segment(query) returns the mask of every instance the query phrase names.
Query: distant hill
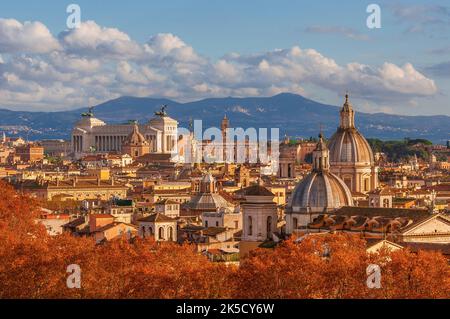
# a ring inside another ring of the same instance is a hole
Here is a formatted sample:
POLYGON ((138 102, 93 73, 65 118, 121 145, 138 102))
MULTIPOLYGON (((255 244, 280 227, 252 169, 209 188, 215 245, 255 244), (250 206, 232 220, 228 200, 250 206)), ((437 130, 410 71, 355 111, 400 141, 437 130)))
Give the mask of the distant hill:
MULTIPOLYGON (((225 113, 234 127, 264 127, 268 128, 279 127, 281 136, 287 134, 291 136, 308 138, 318 134, 320 124, 323 124, 325 136, 330 136, 336 129, 339 123, 339 107, 319 103, 295 94, 284 93, 271 97, 231 98, 213 98, 187 103, 180 103, 166 99, 123 97, 103 103, 95 107, 95 116, 109 123, 119 123, 137 119, 142 123, 152 117, 154 112, 163 104, 168 104, 168 114, 179 121, 181 126, 187 127, 190 118, 203 120, 203 127, 218 126, 225 113)), ((403 116, 380 113, 372 114, 356 112, 356 125, 366 137, 382 139, 424 138, 437 143, 445 143, 450 137, 450 116, 403 116)), ((56 138, 68 138, 74 124, 87 109, 82 109, 60 112, 25 112, 0 109, 0 131, 14 132, 19 135, 33 139, 56 138)))

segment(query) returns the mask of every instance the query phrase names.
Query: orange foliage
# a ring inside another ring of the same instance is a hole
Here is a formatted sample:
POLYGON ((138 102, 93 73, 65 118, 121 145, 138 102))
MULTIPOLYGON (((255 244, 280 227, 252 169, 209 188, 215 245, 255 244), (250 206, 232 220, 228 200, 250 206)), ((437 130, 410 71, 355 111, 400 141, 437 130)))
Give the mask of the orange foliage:
POLYGON ((258 249, 242 262, 239 268, 210 262, 188 245, 182 246, 170 243, 157 243, 151 240, 136 240, 131 243, 123 239, 97 246, 91 238, 76 238, 66 234, 53 237, 48 236, 43 226, 35 223, 37 202, 16 193, 11 187, 0 181, 0 298, 313 298, 447 298, 450 294, 450 274, 447 260, 439 253, 425 252, 413 254, 406 250, 369 255, 365 253, 365 242, 352 236, 336 235, 309 237, 299 244, 289 240, 275 249, 258 249), (371 263, 380 264, 382 271, 382 289, 367 289, 366 266, 371 263), (67 267, 71 264, 78 264, 81 268, 81 289, 70 289, 66 287, 67 267))
POLYGON ((354 236, 341 234, 337 235, 315 236, 307 237, 301 244, 297 244, 292 241, 287 241, 273 251, 260 249, 252 253, 246 260, 241 262, 239 270, 235 297, 240 298, 284 298, 288 299, 309 298, 403 298, 448 298, 450 294, 450 268, 447 260, 441 254, 433 252, 421 252, 414 254, 406 249, 393 252, 383 251, 377 254, 367 254, 364 241, 354 236), (369 264, 378 264, 381 269, 381 289, 369 289, 367 285, 367 277, 366 270, 369 264))

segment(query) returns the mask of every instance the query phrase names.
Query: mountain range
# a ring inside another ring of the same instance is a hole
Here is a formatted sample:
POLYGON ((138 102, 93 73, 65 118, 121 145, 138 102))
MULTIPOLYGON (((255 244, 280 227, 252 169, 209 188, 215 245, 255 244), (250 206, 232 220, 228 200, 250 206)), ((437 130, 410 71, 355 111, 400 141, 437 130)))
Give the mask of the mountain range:
MULTIPOLYGON (((285 134, 290 136, 307 138, 317 135, 321 125, 325 135, 329 137, 333 134, 339 124, 339 107, 316 102, 296 94, 283 93, 271 97, 227 98, 212 98, 186 103, 181 103, 166 99, 150 98, 122 97, 97 105, 94 109, 94 115, 108 123, 124 123, 130 120, 138 120, 141 124, 154 116, 154 112, 159 110, 161 105, 168 105, 167 111, 169 115, 180 122, 180 126, 187 127, 190 119, 203 119, 203 129, 212 126, 220 127, 220 123, 225 114, 229 118, 231 127, 280 128, 281 137, 285 134)), ((378 138, 384 140, 410 138, 421 138, 430 140, 435 143, 444 143, 450 139, 450 117, 442 115, 434 116, 408 116, 379 113, 372 114, 360 112, 356 112, 355 121, 358 128, 367 138, 378 138)), ((72 127, 80 118, 81 113, 86 112, 86 108, 67 111, 53 112, 29 112, 0 109, 0 131, 4 131, 9 135, 19 135, 32 140, 56 138, 69 138, 72 127)))

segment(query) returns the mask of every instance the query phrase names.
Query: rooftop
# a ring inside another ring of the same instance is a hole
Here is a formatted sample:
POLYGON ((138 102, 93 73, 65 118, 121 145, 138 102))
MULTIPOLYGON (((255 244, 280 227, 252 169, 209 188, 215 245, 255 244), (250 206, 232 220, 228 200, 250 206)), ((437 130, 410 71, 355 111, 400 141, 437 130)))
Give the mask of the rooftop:
POLYGON ((142 218, 137 221, 142 222, 174 222, 177 220, 160 213, 156 213, 143 218, 142 218))

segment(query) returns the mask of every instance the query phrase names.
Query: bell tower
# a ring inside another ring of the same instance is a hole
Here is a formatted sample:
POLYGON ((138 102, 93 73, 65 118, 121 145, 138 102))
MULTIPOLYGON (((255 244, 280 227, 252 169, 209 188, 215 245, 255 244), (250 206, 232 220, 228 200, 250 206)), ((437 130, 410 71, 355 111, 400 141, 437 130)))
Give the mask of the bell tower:
POLYGON ((243 231, 241 241, 239 244, 240 257, 245 257, 250 251, 259 247, 263 242, 267 241, 276 240, 276 235, 274 236, 278 229, 278 212, 277 205, 273 200, 275 195, 262 185, 260 180, 258 185, 251 186, 238 191, 241 196, 243 196, 244 200, 241 205, 243 216, 243 231))
POLYGON ((224 117, 221 122, 222 141, 223 160, 226 164, 228 162, 227 153, 227 130, 229 127, 229 121, 226 115, 224 115, 224 117))

